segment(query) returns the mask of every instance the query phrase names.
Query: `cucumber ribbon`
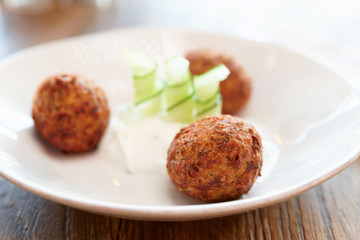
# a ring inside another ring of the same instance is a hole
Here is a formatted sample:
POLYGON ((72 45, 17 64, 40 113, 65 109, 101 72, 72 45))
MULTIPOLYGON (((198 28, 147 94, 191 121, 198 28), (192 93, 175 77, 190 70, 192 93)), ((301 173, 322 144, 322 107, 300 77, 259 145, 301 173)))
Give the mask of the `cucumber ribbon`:
POLYGON ((166 113, 167 117, 173 120, 185 123, 191 122, 195 119, 201 118, 207 115, 217 115, 221 114, 222 100, 219 88, 220 81, 226 79, 230 72, 224 65, 219 65, 203 74, 192 77, 189 68, 189 61, 181 56, 176 56, 169 59, 165 62, 166 81, 164 81, 157 75, 157 64, 154 58, 143 52, 131 49, 126 49, 123 53, 125 59, 133 73, 134 96, 136 112, 143 116, 148 116, 162 113, 166 113))

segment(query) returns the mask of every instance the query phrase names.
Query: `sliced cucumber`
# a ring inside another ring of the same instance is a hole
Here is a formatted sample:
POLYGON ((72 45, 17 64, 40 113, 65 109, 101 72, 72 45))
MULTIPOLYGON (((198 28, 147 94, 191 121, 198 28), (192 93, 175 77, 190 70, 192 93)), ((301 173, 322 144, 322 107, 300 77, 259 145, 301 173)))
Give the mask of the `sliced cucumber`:
POLYGON ((177 56, 170 59, 166 61, 165 67, 167 78, 167 84, 165 92, 167 108, 168 116, 170 118, 182 122, 191 122, 194 118, 194 111, 195 107, 194 98, 194 90, 189 69, 189 61, 182 57, 177 56))
POLYGON ((196 110, 197 114, 196 115, 196 119, 200 119, 206 116, 213 116, 220 115, 222 110, 222 98, 220 93, 219 93, 212 99, 206 102, 196 102, 196 110))
POLYGON ((166 86, 166 90, 165 91, 167 109, 173 108, 174 105, 176 105, 181 101, 186 98, 190 95, 193 95, 194 97, 194 92, 193 85, 191 81, 188 81, 187 83, 174 87, 170 86, 166 86))
POLYGON ((230 73, 230 72, 226 67, 224 64, 217 66, 216 67, 201 75, 195 76, 194 79, 194 86, 196 91, 196 95, 199 102, 205 102, 211 100, 216 95, 219 88, 219 82, 225 80, 230 73))
POLYGON ((133 49, 124 49, 123 52, 123 56, 130 67, 134 75, 134 78, 142 78, 156 71, 157 65, 155 59, 151 56, 141 51, 133 49))
POLYGON ((194 93, 179 101, 178 103, 167 109, 167 113, 169 118, 180 122, 187 123, 194 121, 195 107, 194 97, 195 93, 194 93))
POLYGON ((191 75, 189 69, 189 61, 183 57, 179 56, 177 56, 170 59, 165 62, 165 69, 167 77, 168 85, 171 86, 181 85, 191 80, 191 75))
POLYGON ((164 96, 163 91, 164 93, 164 89, 163 89, 158 92, 154 94, 154 95, 147 99, 145 99, 141 102, 135 105, 135 109, 134 113, 141 116, 141 118, 150 116, 158 114, 163 111, 163 106, 164 96))
POLYGON ((156 75, 156 78, 147 80, 135 80, 134 79, 133 84, 135 91, 134 100, 135 98, 135 105, 137 105, 151 98, 164 90, 165 86, 164 82, 159 78, 156 75))
POLYGON ((163 106, 163 91, 161 91, 149 99, 136 105, 130 104, 132 105, 123 106, 120 108, 118 110, 117 118, 122 122, 126 124, 129 124, 135 122, 144 118, 152 116, 160 113, 162 110, 161 106, 163 106))
POLYGON ((129 49, 124 49, 123 54, 125 59, 129 65, 133 72, 133 84, 135 92, 134 97, 136 109, 135 108, 134 113, 149 116, 147 115, 156 114, 161 111, 163 106, 163 102, 164 82, 158 77, 157 72, 157 65, 155 59, 149 55, 143 52, 137 50, 129 49))
POLYGON ((130 121, 156 114, 161 114, 177 121, 187 123, 192 122, 195 118, 201 118, 208 115, 217 115, 221 113, 222 101, 219 89, 219 82, 227 78, 230 72, 224 65, 220 65, 201 75, 195 76, 193 82, 189 67, 189 61, 182 57, 177 56, 166 61, 165 68, 167 79, 166 83, 159 78, 157 74, 157 65, 155 59, 149 55, 137 50, 127 49, 123 52, 125 58, 133 72, 133 83, 135 91, 135 104, 132 110, 125 116, 130 121))
POLYGON ((140 100, 135 102, 135 106, 137 106, 143 104, 143 103, 159 96, 160 95, 162 95, 164 93, 165 87, 162 88, 156 92, 149 96, 145 98, 143 98, 140 100))
POLYGON ((191 80, 191 75, 189 69, 189 61, 182 57, 176 56, 166 61, 165 65, 165 69, 167 78, 167 85, 166 92, 167 108, 170 108, 177 103, 185 98, 193 92, 193 86, 191 80))

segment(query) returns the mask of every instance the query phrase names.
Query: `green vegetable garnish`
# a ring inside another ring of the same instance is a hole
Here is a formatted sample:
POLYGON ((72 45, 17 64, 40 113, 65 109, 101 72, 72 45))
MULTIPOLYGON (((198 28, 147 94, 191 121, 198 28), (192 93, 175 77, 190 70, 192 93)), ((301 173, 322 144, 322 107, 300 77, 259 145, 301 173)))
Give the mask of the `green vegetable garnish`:
POLYGON ((191 74, 189 70, 189 61, 182 57, 178 56, 170 59, 166 61, 165 65, 165 69, 167 77, 167 85, 165 91, 166 100, 168 117, 174 120, 187 123, 193 121, 194 117, 194 105, 195 107, 194 98, 194 90, 193 85, 191 79, 191 74))
POLYGON ((165 82, 160 79, 157 74, 157 65, 155 59, 149 55, 138 50, 126 49, 124 52, 124 58, 128 63, 133 73, 133 83, 135 91, 135 113, 140 114, 144 117, 158 114, 166 112, 167 117, 176 121, 188 123, 205 116, 217 115, 221 114, 222 100, 219 88, 220 81, 226 79, 230 72, 224 65, 220 65, 201 75, 192 77, 189 68, 189 61, 183 57, 177 56, 170 59, 165 62, 165 72, 167 78, 165 82))
POLYGON ((163 93, 165 86, 164 82, 158 77, 157 72, 157 65, 155 59, 149 55, 143 52, 137 50, 131 49, 125 49, 123 52, 123 56, 129 65, 133 73, 133 84, 135 92, 134 98, 135 100, 135 106, 139 107, 144 104, 149 106, 141 106, 141 109, 144 109, 144 115, 155 114, 162 110, 163 98, 163 93))

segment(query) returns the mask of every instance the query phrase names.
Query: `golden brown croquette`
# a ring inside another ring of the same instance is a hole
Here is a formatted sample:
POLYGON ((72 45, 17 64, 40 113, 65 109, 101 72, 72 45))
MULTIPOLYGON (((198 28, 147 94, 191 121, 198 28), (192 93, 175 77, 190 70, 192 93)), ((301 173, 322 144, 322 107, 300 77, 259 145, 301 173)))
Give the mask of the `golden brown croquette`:
POLYGON ((183 128, 180 131, 175 137, 168 150, 167 167, 168 175, 173 183, 179 191, 190 196, 204 201, 213 202, 230 200, 239 198, 243 194, 248 192, 260 174, 262 166, 262 141, 260 136, 253 126, 239 118, 228 115, 206 117, 183 128))
POLYGON ((251 87, 251 80, 242 67, 234 61, 231 57, 221 54, 215 52, 211 50, 198 50, 196 51, 189 52, 186 56, 190 63, 190 70, 193 75, 198 75, 203 73, 209 70, 218 65, 223 64, 230 70, 230 75, 224 81, 220 82, 220 91, 222 96, 223 102, 222 113, 235 115, 239 110, 243 108, 248 101, 250 97, 252 88, 251 87))
POLYGON ((34 98, 32 113, 36 129, 42 138, 58 149, 65 152, 85 152, 94 149, 98 144, 107 126, 110 113, 107 100, 103 91, 91 82, 79 76, 67 74, 58 74, 47 78, 40 86, 37 91, 34 98))

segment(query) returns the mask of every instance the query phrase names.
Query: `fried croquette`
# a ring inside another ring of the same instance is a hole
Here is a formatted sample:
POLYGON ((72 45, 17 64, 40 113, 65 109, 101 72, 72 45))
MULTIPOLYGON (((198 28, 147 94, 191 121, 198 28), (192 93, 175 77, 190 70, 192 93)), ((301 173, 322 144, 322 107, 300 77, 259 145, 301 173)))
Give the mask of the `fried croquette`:
POLYGON ((93 85, 93 83, 79 76, 67 74, 58 74, 47 78, 40 86, 37 91, 34 98, 32 113, 35 127, 40 136, 56 148, 64 152, 85 152, 96 148, 108 124, 110 112, 108 107, 108 103, 104 93, 100 88, 93 85))
POLYGON ((223 54, 219 54, 211 50, 196 50, 198 51, 189 52, 186 56, 190 63, 190 70, 193 75, 198 75, 203 73, 209 70, 218 65, 223 64, 230 70, 230 75, 224 81, 220 82, 220 90, 223 100, 222 113, 235 115, 239 110, 243 108, 248 101, 250 97, 251 93, 251 80, 242 67, 238 64, 230 57, 223 54))
POLYGON ((167 165, 168 176, 179 191, 192 197, 209 202, 214 202, 231 200, 239 198, 243 194, 248 192, 260 174, 263 162, 262 157, 262 141, 260 136, 253 126, 239 118, 228 115, 206 117, 183 128, 180 131, 175 137, 168 150, 167 165))

